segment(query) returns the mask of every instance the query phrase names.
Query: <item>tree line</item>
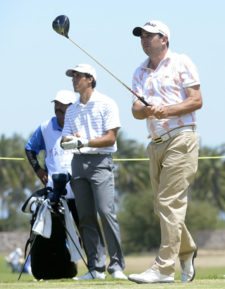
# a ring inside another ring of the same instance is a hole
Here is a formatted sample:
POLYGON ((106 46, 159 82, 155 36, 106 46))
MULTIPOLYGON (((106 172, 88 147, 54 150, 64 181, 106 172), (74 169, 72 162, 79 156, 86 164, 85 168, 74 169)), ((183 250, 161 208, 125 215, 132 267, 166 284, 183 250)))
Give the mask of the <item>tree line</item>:
MULTIPOLYGON (((126 138, 123 133, 120 133, 118 139, 118 151, 114 154, 116 193, 118 208, 118 213, 125 253, 145 251, 150 250, 158 246, 160 238, 158 220, 153 211, 153 198, 149 175, 149 170, 145 146, 135 140, 126 138)), ((21 212, 21 207, 23 203, 31 193, 41 188, 42 185, 33 172, 25 156, 24 147, 26 139, 16 134, 10 137, 1 134, 0 138, 0 231, 8 231, 20 228, 28 230, 29 226, 28 216, 21 212), (12 158, 22 158, 22 160, 17 160, 12 158)), ((191 188, 189 196, 189 205, 187 215, 187 222, 189 227, 193 233, 201 229, 214 229, 220 227, 224 227, 224 222, 218 218, 220 212, 225 212, 225 162, 223 158, 215 158, 215 156, 223 156, 225 151, 225 144, 216 148, 204 147, 200 148, 199 168, 194 182, 191 188)))

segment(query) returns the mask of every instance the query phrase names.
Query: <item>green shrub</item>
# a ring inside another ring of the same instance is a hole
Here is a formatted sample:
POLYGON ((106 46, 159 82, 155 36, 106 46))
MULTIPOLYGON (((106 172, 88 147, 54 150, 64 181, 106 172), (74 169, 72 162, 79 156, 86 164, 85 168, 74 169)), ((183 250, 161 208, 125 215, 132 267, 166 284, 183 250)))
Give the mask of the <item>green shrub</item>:
POLYGON ((157 247, 158 247, 160 240, 160 233, 159 222, 158 217, 156 217, 153 211, 153 207, 152 196, 150 193, 140 193, 135 195, 126 195, 123 201, 123 210, 119 214, 119 219, 121 228, 123 245, 124 251, 126 254, 144 251, 148 251, 157 247))
MULTIPOLYGON (((160 229, 158 217, 154 214, 153 205, 153 194, 148 192, 149 193, 130 194, 125 196, 122 205, 122 209, 118 214, 121 230, 123 247, 125 254, 150 251, 158 248, 160 244, 160 229)), ((196 231, 207 229, 209 230, 218 228, 219 221, 218 218, 218 209, 207 202, 189 201, 186 219, 186 224, 191 233, 195 234, 196 231)))

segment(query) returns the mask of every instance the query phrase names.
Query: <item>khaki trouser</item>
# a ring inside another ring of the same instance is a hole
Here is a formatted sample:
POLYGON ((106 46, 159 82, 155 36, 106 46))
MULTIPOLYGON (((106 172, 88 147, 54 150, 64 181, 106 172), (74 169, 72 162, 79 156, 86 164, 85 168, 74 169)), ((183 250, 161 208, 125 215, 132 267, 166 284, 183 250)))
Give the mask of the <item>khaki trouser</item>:
POLYGON ((161 236, 161 243, 158 255, 152 268, 158 269, 162 274, 174 276, 176 258, 179 256, 180 260, 185 260, 189 254, 196 249, 196 245, 191 236, 185 224, 185 220, 187 205, 187 199, 188 189, 196 173, 198 165, 198 138, 196 132, 183 132, 178 135, 165 142, 160 144, 150 143, 147 150, 150 158, 150 172, 151 182, 154 194, 154 209, 160 220, 161 236))

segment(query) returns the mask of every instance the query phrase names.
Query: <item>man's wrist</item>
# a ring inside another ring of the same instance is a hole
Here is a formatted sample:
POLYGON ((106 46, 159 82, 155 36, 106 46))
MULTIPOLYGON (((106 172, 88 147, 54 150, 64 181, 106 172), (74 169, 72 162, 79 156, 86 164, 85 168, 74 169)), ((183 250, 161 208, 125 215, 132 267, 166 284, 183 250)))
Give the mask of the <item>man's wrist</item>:
POLYGON ((169 114, 169 106, 165 106, 164 109, 164 118, 168 118, 169 114))
POLYGON ((82 139, 82 138, 78 140, 79 144, 78 142, 78 148, 88 147, 89 145, 89 140, 87 139, 82 139))

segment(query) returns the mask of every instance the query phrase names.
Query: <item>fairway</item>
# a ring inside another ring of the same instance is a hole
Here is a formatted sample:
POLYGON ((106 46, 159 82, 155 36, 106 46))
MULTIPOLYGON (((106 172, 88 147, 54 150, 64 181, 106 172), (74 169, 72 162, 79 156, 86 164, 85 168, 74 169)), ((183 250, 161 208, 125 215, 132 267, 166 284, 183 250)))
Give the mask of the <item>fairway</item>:
MULTIPOLYGON (((143 284, 139 285, 129 281, 115 281, 108 274, 106 280, 82 281, 76 281, 68 279, 58 280, 40 281, 38 282, 34 280, 32 276, 25 274, 22 275, 20 280, 18 282, 18 274, 11 273, 2 256, 0 260, 0 289, 27 289, 29 288, 36 289, 40 288, 45 289, 67 289, 71 288, 92 289, 105 289, 109 288, 122 289, 147 288, 161 289, 168 288, 177 288, 210 289, 225 288, 225 251, 199 251, 198 256, 195 263, 197 272, 196 274, 196 278, 193 282, 185 284, 181 283, 179 279, 180 277, 179 264, 176 265, 176 270, 175 283, 169 284, 143 284)), ((126 274, 141 272, 147 269, 154 259, 155 254, 146 254, 137 256, 126 256, 126 274)), ((78 265, 79 275, 87 271, 81 261, 78 265)))

